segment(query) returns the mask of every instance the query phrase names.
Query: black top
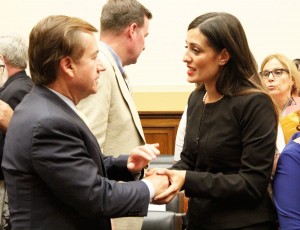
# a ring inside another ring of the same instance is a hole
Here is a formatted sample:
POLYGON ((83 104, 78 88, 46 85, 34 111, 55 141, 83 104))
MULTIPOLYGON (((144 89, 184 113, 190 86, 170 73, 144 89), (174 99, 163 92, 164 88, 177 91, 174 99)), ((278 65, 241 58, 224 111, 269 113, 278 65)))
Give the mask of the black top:
POLYGON ((276 117, 271 100, 263 94, 253 94, 242 96, 230 97, 226 96, 222 99, 214 103, 204 104, 202 100, 205 92, 201 91, 194 91, 190 96, 188 105, 186 134, 180 161, 175 164, 172 168, 187 170, 184 187, 186 196, 190 197, 188 212, 188 220, 200 228, 217 229, 236 228, 276 219, 276 212, 272 202, 267 192, 267 188, 270 181, 271 172, 275 151, 276 133, 276 117))

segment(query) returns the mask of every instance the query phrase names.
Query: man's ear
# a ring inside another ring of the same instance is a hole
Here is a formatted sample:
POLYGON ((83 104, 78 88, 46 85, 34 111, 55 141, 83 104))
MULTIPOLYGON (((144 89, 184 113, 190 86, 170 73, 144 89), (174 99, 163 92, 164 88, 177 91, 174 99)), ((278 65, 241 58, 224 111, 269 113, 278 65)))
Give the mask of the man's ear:
POLYGON ((132 23, 129 27, 129 35, 130 37, 134 36, 138 29, 138 27, 136 23, 132 23))
POLYGON ((230 59, 230 55, 227 50, 228 49, 223 49, 220 53, 220 57, 219 64, 224 66, 230 59))
POLYGON ((73 76, 74 72, 73 65, 74 67, 74 63, 73 60, 69 57, 65 57, 61 59, 59 64, 60 66, 61 71, 71 76, 73 76))

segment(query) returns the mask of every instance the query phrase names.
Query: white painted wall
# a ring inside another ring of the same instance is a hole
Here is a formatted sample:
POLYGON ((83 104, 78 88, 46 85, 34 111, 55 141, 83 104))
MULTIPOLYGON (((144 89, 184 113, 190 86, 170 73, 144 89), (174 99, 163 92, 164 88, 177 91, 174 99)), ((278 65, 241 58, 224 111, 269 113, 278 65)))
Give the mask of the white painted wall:
MULTIPOLYGON (((146 49, 141 55, 137 64, 126 67, 134 89, 143 91, 148 89, 153 90, 157 87, 174 87, 175 91, 191 86, 186 81, 186 69, 185 65, 182 61, 182 57, 184 53, 186 30, 189 23, 197 16, 204 13, 212 11, 223 11, 231 13, 239 18, 246 32, 251 49, 259 65, 266 55, 277 52, 280 52, 292 59, 296 58, 300 58, 300 38, 299 34, 300 16, 300 0, 199 0, 140 0, 145 6, 151 10, 154 16, 150 24, 150 32, 149 36, 146 40, 146 49)), ((100 0, 0 0, 0 32, 14 32, 22 34, 27 38, 32 27, 41 19, 51 14, 64 14, 83 18, 99 28, 99 20, 101 7, 106 1, 100 0)))

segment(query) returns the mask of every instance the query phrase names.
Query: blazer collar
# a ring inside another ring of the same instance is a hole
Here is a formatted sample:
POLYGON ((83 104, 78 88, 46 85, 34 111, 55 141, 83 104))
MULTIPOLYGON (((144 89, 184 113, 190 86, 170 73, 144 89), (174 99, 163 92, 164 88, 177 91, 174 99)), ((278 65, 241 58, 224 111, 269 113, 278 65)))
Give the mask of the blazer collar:
POLYGON ((5 88, 12 82, 16 79, 26 77, 28 77, 26 71, 24 70, 21 71, 16 73, 8 78, 6 82, 4 84, 2 88, 1 86, 1 90, 3 90, 5 88))
POLYGON ((43 97, 45 97, 50 101, 62 109, 66 114, 66 116, 70 116, 70 119, 74 120, 78 126, 82 128, 86 134, 93 143, 99 154, 96 154, 99 156, 102 167, 100 168, 102 175, 106 176, 106 171, 105 169, 103 156, 99 145, 96 139, 96 138, 86 124, 74 110, 63 100, 56 94, 46 87, 44 86, 38 86, 34 85, 32 89, 31 93, 39 95, 43 97))

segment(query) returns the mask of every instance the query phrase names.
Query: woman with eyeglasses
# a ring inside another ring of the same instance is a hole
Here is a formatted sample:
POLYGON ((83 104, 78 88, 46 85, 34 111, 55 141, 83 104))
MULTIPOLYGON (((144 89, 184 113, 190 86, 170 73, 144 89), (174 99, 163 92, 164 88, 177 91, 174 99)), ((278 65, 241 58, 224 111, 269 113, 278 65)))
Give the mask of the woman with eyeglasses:
MULTIPOLYGON (((261 64, 261 71, 259 74, 262 80, 275 102, 276 102, 280 112, 280 121, 279 130, 282 129, 284 137, 283 144, 288 143, 284 149, 278 151, 280 154, 275 154, 273 166, 273 173, 275 173, 273 183, 273 196, 279 218, 280 230, 297 228, 289 228, 296 223, 294 221, 297 214, 293 211, 295 206, 293 204, 299 205, 294 192, 299 193, 299 190, 290 191, 291 187, 295 188, 298 182, 295 181, 293 173, 297 170, 293 161, 289 162, 292 157, 290 154, 291 145, 294 148, 299 148, 299 144, 297 144, 292 140, 289 142, 290 138, 298 131, 299 122, 300 100, 299 94, 300 82, 300 76, 295 65, 292 60, 281 54, 273 54, 266 57, 261 64)), ((281 138, 277 138, 278 141, 281 138)), ((298 212, 298 218, 300 215, 298 212)), ((300 226, 298 222, 298 227, 300 226)))
POLYGON ((293 134, 297 132, 296 127, 298 123, 298 116, 294 113, 300 109, 300 99, 299 95, 300 89, 300 72, 298 72, 296 67, 292 60, 281 54, 273 54, 266 57, 263 61, 261 65, 261 69, 260 76, 263 82, 269 91, 272 97, 277 104, 280 112, 280 124, 282 128, 284 136, 285 142, 286 144, 293 134))

